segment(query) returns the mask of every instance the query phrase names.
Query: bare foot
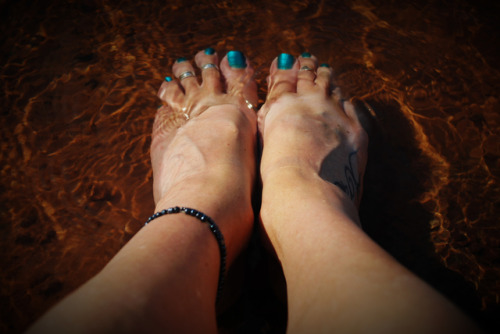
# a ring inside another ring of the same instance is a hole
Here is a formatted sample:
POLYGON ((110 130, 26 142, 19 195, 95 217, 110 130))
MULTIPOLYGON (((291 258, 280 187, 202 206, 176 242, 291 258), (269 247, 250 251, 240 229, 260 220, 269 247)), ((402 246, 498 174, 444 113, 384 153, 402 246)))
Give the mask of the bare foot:
POLYGON ((292 57, 283 53, 272 63, 268 80, 269 91, 266 102, 259 112, 258 123, 264 146, 261 168, 263 183, 270 177, 290 169, 298 171, 304 176, 320 179, 336 186, 336 192, 342 197, 358 206, 361 198, 363 176, 366 164, 368 138, 359 121, 353 104, 341 98, 338 90, 332 91, 333 72, 331 68, 325 64, 318 67, 317 58, 305 53, 295 61, 292 57))
MULTIPOLYGON (((253 71, 241 53, 231 52, 221 61, 219 72, 217 55, 211 48, 196 54, 195 62, 202 71, 202 84, 198 83, 193 66, 186 60, 176 62, 173 67, 173 75, 177 80, 167 77, 158 94, 164 105, 158 110, 154 125, 151 150, 156 211, 175 206, 186 206, 201 211, 214 219, 224 236, 227 253, 227 265, 232 262, 250 234, 253 221, 251 195, 255 172, 256 114, 246 104, 257 102, 256 88, 252 78, 253 71)), ((98 274, 44 316, 32 329, 32 333, 87 333, 91 332, 110 333, 165 332, 217 333, 215 310, 217 285, 225 265, 215 238, 211 237, 209 229, 191 217, 181 214, 158 217, 138 232, 98 274)))
POLYGON ((263 152, 261 171, 263 184, 261 218, 265 233, 272 245, 281 264, 286 278, 288 313, 288 333, 312 332, 316 333, 391 332, 476 332, 474 326, 454 306, 398 263, 355 225, 360 221, 356 210, 361 197, 361 187, 367 154, 367 136, 360 123, 353 105, 331 91, 332 71, 330 67, 317 67, 315 56, 304 55, 295 60, 287 55, 281 55, 270 68, 268 100, 259 113, 259 128, 263 138, 263 152))
POLYGON ((154 198, 158 210, 173 206, 190 206, 201 211, 215 219, 222 229, 229 251, 233 253, 239 247, 231 245, 233 232, 238 235, 234 243, 239 244, 249 233, 253 218, 251 203, 251 195, 255 172, 256 114, 250 105, 257 105, 256 85, 253 79, 253 70, 241 52, 230 51, 219 64, 217 54, 210 48, 198 53, 194 59, 197 66, 201 71, 202 83, 197 79, 193 65, 186 59, 178 59, 172 69, 173 76, 179 79, 166 78, 157 94, 164 103, 158 110, 153 128, 151 155, 154 183, 154 198), (179 198, 183 198, 183 203, 179 203, 179 198))

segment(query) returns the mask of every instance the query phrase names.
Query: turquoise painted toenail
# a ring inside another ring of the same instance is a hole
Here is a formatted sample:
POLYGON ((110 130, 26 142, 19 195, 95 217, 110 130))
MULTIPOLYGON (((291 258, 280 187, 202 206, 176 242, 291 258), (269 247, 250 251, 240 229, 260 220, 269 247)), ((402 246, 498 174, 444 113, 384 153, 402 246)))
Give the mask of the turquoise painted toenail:
POLYGON ((214 49, 210 47, 208 49, 207 47, 204 51, 206 55, 213 55, 215 53, 215 49, 214 49))
POLYGON ((166 82, 168 82, 172 81, 172 78, 170 76, 166 76, 165 79, 166 82))
POLYGON ((301 55, 302 58, 310 58, 311 56, 312 55, 308 52, 303 52, 301 55))
POLYGON ((278 56, 278 66, 277 64, 278 69, 283 70, 288 70, 292 68, 294 63, 294 59, 293 56, 290 55, 285 53, 283 53, 278 56))
POLYGON ((229 51, 227 55, 229 65, 233 68, 237 68, 239 69, 246 68, 247 64, 246 63, 246 59, 242 52, 238 51, 229 51))
POLYGON ((329 64, 325 63, 323 63, 319 66, 321 67, 325 67, 329 68, 330 67, 329 64))
POLYGON ((179 63, 186 61, 187 59, 183 57, 181 57, 177 59, 176 62, 179 63))

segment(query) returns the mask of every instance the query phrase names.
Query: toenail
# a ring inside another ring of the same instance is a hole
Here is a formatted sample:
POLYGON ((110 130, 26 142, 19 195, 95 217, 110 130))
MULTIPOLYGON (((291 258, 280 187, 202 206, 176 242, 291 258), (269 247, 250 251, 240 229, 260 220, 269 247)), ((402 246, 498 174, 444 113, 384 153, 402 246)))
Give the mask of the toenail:
POLYGON ((330 67, 329 64, 325 63, 323 63, 319 66, 322 67, 330 68, 328 67, 330 67))
POLYGON ((213 55, 215 53, 215 49, 214 49, 210 47, 208 49, 207 47, 204 51, 206 55, 213 55))
POLYGON ((177 59, 176 62, 179 63, 186 61, 187 59, 183 57, 181 57, 177 59))
POLYGON ((312 55, 308 52, 303 52, 301 55, 302 58, 310 58, 311 56, 312 55))
POLYGON ((166 76, 165 79, 166 82, 168 82, 172 81, 172 78, 170 76, 166 76))
POLYGON ((278 57, 278 69, 283 70, 288 70, 292 68, 294 63, 294 59, 293 56, 290 55, 285 53, 281 53, 278 57))
POLYGON ((233 68, 237 68, 239 69, 246 68, 247 64, 246 63, 246 59, 242 52, 238 51, 229 51, 227 55, 229 65, 233 68))

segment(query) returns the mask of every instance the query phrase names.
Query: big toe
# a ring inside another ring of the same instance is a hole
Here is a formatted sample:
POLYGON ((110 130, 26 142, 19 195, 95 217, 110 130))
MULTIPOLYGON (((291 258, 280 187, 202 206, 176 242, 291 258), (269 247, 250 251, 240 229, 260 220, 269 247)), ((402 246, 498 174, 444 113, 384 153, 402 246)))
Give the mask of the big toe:
POLYGON ((267 79, 268 87, 268 92, 265 104, 263 106, 259 111, 258 120, 259 129, 262 133, 264 126, 264 121, 266 116, 274 102, 282 96, 289 93, 297 93, 298 68, 299 64, 295 61, 294 57, 285 53, 283 53, 273 60, 270 69, 270 73, 267 79))
POLYGON ((254 70, 249 62, 242 52, 238 51, 229 51, 227 55, 221 60, 220 68, 225 80, 226 88, 226 94, 236 97, 250 109, 252 109, 257 106, 258 101, 257 86, 254 77, 254 70))
POLYGON ((277 99, 285 93, 295 93, 297 89, 298 64, 295 60, 293 56, 283 53, 276 58, 272 62, 268 79, 268 93, 266 102, 273 101, 277 99))

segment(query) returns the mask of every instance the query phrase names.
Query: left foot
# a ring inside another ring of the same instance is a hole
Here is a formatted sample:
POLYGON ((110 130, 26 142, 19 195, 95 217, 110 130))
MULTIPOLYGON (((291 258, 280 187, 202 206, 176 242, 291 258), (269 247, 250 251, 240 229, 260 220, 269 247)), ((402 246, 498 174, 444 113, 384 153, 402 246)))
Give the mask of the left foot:
POLYGON ((267 178, 281 174, 283 171, 292 169, 301 171, 302 175, 316 175, 317 178, 337 186, 341 194, 356 205, 360 202, 362 180, 366 163, 368 138, 359 121, 353 105, 348 101, 341 99, 338 90, 332 92, 333 70, 327 65, 318 66, 315 56, 305 53, 296 60, 289 55, 283 54, 272 63, 268 80, 269 90, 266 102, 259 112, 259 130, 263 138, 264 149, 261 165, 261 174, 265 185, 267 178))

